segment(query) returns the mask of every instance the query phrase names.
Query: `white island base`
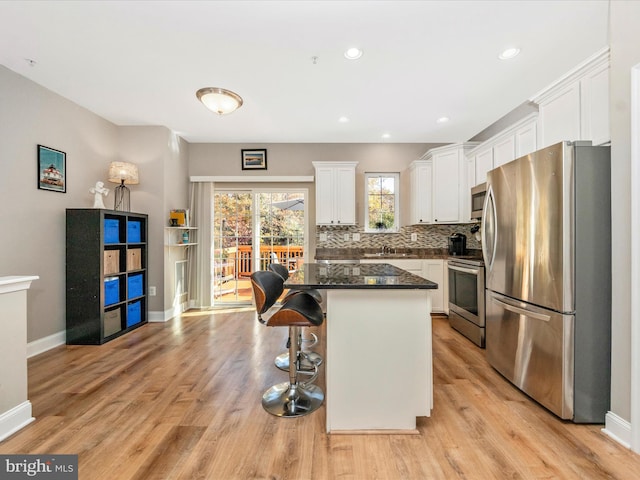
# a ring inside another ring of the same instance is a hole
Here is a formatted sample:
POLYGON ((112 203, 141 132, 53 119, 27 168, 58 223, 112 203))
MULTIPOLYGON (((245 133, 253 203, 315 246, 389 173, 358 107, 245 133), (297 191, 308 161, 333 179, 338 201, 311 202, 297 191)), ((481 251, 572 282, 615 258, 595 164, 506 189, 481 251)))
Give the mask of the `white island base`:
POLYGON ((27 397, 28 393, 27 362, 27 293, 32 281, 38 279, 38 276, 0 276, 0 315, 2 319, 0 341, 0 350, 2 354, 2 361, 0 365, 0 442, 36 419, 32 415, 32 406, 27 397))
POLYGON ((348 433, 416 433, 416 417, 429 416, 433 405, 431 302, 428 290, 420 289, 327 289, 326 349, 326 431, 331 434, 348 433))

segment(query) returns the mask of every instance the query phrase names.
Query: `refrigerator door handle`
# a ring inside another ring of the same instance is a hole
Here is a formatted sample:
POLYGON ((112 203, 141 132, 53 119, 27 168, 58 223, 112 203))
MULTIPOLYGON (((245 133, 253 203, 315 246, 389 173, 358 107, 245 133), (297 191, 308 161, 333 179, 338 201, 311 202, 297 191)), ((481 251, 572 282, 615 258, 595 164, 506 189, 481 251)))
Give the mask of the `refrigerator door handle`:
POLYGON ((519 307, 512 305, 492 296, 492 300, 502 306, 506 310, 510 311, 519 315, 524 315, 530 318, 548 322, 551 318, 551 316, 540 313, 535 312, 519 307))
POLYGON ((485 261, 487 271, 491 271, 495 256, 495 251, 497 239, 497 214, 492 186, 489 184, 485 200, 482 217, 483 227, 481 231, 481 239, 483 256, 485 261))

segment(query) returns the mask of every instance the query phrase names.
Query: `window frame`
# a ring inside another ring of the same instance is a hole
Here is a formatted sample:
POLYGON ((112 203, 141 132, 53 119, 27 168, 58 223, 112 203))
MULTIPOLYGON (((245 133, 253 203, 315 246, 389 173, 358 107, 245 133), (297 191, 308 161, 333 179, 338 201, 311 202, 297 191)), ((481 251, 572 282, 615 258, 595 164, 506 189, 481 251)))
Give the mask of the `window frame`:
POLYGON ((398 233, 400 226, 400 172, 364 172, 364 233, 398 233), (381 229, 371 228, 369 225, 369 178, 378 178, 380 177, 392 177, 394 180, 394 223, 392 227, 387 229, 381 229))

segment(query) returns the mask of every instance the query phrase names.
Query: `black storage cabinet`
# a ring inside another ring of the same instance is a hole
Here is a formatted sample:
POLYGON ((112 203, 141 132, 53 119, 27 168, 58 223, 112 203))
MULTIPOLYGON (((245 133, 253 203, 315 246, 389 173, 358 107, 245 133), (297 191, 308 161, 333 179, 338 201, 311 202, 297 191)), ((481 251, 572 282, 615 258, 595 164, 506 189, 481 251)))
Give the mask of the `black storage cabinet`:
POLYGON ((71 345, 99 345, 118 337, 147 323, 147 246, 148 216, 144 214, 101 209, 66 209, 66 344, 71 345))

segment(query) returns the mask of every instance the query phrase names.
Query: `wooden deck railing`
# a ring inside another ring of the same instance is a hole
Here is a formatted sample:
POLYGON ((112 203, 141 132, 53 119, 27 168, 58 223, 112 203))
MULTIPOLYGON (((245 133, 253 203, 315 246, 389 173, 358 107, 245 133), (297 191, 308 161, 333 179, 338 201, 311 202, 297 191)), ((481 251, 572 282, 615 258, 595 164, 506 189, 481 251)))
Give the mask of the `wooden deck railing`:
MULTIPOLYGON (((294 270, 302 266, 304 251, 302 246, 264 246, 260 248, 260 270, 266 270, 269 263, 277 262, 287 266, 290 270, 294 270)), ((229 248, 224 249, 224 259, 227 264, 232 263, 235 267, 235 275, 238 277, 248 277, 252 271, 252 247, 248 245, 229 248)))

